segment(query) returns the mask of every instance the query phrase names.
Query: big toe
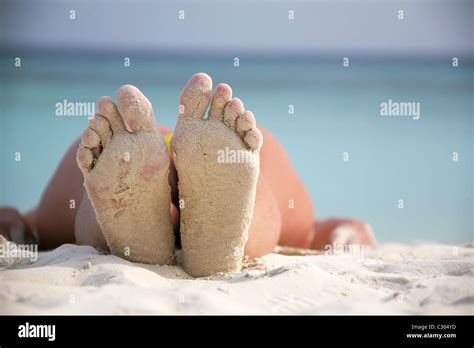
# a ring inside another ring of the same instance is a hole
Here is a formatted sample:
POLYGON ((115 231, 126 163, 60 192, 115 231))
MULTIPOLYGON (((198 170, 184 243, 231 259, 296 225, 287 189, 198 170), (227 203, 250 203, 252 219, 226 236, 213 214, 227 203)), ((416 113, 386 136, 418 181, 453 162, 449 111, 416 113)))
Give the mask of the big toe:
POLYGON ((211 100, 212 86, 212 80, 206 73, 197 73, 188 82, 181 93, 180 100, 180 115, 193 118, 203 118, 205 112, 211 100))
POLYGON ((126 128, 130 133, 153 131, 155 127, 155 124, 152 106, 150 102, 142 93, 139 89, 131 85, 124 85, 117 91, 118 109, 121 115, 126 128))

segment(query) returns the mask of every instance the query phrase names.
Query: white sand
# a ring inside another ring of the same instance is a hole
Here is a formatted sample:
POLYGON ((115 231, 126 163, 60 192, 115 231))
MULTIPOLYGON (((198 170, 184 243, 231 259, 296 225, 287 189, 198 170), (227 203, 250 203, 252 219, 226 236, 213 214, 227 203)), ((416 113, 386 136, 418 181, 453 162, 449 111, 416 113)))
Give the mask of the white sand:
POLYGON ((354 314, 368 313, 391 314, 474 314, 474 249, 470 247, 457 247, 437 245, 385 245, 374 251, 366 252, 362 259, 348 255, 337 255, 288 256, 273 254, 264 257, 260 264, 237 273, 192 280, 179 266, 154 266, 132 263, 87 246, 64 245, 52 251, 40 253, 37 261, 29 264, 22 262, 3 266, 0 271, 0 314, 67 314, 71 313, 90 314, 116 313, 121 314, 173 314, 186 313, 209 314, 329 314, 343 313, 354 314))

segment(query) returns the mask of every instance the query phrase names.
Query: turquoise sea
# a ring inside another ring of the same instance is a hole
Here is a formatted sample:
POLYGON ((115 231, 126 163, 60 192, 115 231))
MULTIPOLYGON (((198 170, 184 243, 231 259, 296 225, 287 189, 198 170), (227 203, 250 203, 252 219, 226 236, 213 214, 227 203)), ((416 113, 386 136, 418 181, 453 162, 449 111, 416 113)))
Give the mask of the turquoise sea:
POLYGON ((283 145, 314 201, 317 217, 344 216, 354 217, 370 222, 379 241, 429 241, 460 243, 473 239, 473 66, 463 62, 454 69, 449 58, 440 61, 376 59, 368 61, 362 57, 351 59, 349 67, 343 68, 341 57, 240 57, 240 67, 233 67, 233 56, 144 55, 131 58, 131 67, 124 67, 122 55, 62 55, 51 53, 22 55, 21 67, 14 67, 14 52, 1 55, 0 126, 0 205, 15 206, 24 212, 34 207, 58 163, 68 147, 87 125, 87 117, 59 117, 55 115, 55 105, 66 100, 72 102, 95 102, 101 95, 112 95, 122 84, 133 84, 139 87, 152 102, 159 122, 168 127, 174 127, 180 90, 192 74, 202 71, 212 76, 215 83, 226 82, 232 85, 234 92, 256 116, 258 123, 274 134, 283 145), (385 117, 380 115, 380 104, 389 100, 420 103, 421 116, 418 121, 408 117, 385 117), (16 152, 21 152, 21 161, 15 161, 16 152), (343 161, 343 152, 348 152, 349 160, 343 161), (294 114, 289 113, 289 105, 294 105, 294 114), (458 161, 453 161, 453 152, 458 153, 458 161), (403 208, 399 208, 399 199, 403 199, 403 208))

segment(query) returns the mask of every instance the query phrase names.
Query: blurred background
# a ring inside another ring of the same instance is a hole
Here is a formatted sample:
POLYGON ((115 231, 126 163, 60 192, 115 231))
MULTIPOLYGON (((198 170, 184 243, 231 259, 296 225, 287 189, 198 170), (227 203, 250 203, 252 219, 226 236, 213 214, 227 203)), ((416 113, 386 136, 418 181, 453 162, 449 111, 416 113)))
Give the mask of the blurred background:
POLYGON ((274 134, 283 145, 313 199, 317 219, 338 216, 354 217, 371 223, 378 241, 435 241, 455 244, 473 240, 473 34, 474 2, 469 0, 353 1, 156 1, 90 0, 74 1, 0 0, 0 161, 0 205, 14 206, 24 212, 34 208, 63 154, 87 125, 87 116, 58 117, 55 105, 64 101, 94 103, 102 95, 113 95, 122 84, 133 84, 140 88, 153 104, 158 122, 174 128, 180 90, 193 73, 206 72, 218 83, 229 82, 235 93, 256 116, 259 124, 274 134), (418 121, 408 117, 381 117, 380 104, 389 100, 420 103, 421 116, 418 121), (21 152, 21 161, 15 161, 16 152, 21 152), (459 65, 453 68, 453 57, 458 59, 459 65), (453 161, 453 152, 458 153, 458 161, 453 161), (345 151, 350 159, 344 162, 345 151), (342 64, 348 57, 348 67, 342 64))

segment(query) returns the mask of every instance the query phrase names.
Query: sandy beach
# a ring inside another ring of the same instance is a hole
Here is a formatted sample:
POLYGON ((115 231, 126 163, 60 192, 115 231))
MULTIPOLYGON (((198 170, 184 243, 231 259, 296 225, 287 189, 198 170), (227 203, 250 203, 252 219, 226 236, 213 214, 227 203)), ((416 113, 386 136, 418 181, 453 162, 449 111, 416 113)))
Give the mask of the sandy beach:
POLYGON ((105 253, 88 246, 64 245, 52 251, 40 252, 36 261, 3 257, 0 272, 0 314, 7 314, 474 314, 474 250, 472 246, 420 245, 407 245, 391 244, 359 254, 289 256, 285 249, 257 260, 250 260, 241 272, 194 279, 188 275, 178 266, 158 266, 133 263, 105 253))

